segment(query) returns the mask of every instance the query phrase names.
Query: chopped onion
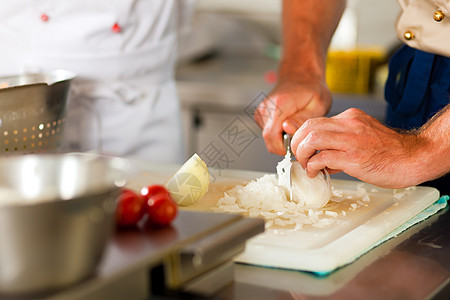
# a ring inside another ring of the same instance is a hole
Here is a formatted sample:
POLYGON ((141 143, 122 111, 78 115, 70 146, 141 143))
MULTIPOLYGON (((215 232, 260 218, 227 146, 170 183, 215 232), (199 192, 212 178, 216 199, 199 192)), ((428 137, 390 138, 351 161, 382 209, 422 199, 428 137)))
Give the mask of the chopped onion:
MULTIPOLYGON (((292 169, 293 177, 293 201, 289 201, 289 194, 285 184, 289 180, 284 177, 288 169, 282 170, 280 168, 288 168, 291 161, 285 157, 277 166, 278 177, 274 174, 267 174, 255 180, 250 181, 246 186, 238 185, 224 193, 223 197, 217 201, 214 211, 219 212, 239 213, 251 217, 263 217, 266 221, 265 226, 278 233, 277 228, 283 228, 293 231, 303 230, 309 226, 320 228, 326 227, 342 219, 352 215, 358 208, 367 206, 371 201, 365 184, 358 184, 356 190, 349 193, 331 187, 328 174, 320 174, 314 178, 309 178, 306 173, 298 162, 293 163, 292 169)), ((414 188, 393 191, 393 196, 397 198, 403 197, 414 188)))

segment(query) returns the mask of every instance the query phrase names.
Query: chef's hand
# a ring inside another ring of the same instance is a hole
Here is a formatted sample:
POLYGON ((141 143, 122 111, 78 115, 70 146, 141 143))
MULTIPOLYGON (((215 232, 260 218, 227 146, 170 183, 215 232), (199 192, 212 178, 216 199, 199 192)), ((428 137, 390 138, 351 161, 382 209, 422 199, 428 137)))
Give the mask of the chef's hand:
POLYGON ((285 150, 282 138, 283 131, 293 135, 303 122, 309 118, 322 116, 327 113, 331 105, 331 94, 326 84, 323 80, 296 77, 295 81, 287 80, 280 81, 274 89, 258 107, 255 112, 255 119, 259 126, 263 129, 262 134, 268 151, 280 155, 285 155, 285 150))
POLYGON ((358 109, 352 108, 332 118, 317 118, 307 120, 294 135, 291 143, 294 154, 303 167, 307 169, 307 174, 312 177, 316 176, 319 171, 326 168, 331 173, 342 171, 361 180, 381 187, 392 188, 401 188, 422 183, 420 172, 427 173, 424 169, 424 160, 428 146, 426 138, 421 138, 418 134, 408 133, 402 134, 383 125, 377 120, 358 109))
POLYGON ((331 39, 346 5, 346 0, 305 0, 299 1, 283 0, 282 19, 282 29, 283 41, 281 58, 279 62, 278 77, 278 82, 275 88, 257 109, 255 113, 255 119, 263 130, 262 134, 268 151, 281 155, 285 154, 282 139, 283 130, 291 135, 306 119, 326 115, 331 105, 331 94, 325 82, 325 73, 326 55, 331 39))

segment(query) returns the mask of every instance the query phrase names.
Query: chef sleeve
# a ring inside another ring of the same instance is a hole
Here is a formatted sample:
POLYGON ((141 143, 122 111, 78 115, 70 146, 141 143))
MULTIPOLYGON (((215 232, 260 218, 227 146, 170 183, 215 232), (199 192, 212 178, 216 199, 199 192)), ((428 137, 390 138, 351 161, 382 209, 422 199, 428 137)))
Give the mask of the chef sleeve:
POLYGON ((398 0, 402 10, 397 22, 397 34, 398 38, 411 47, 423 51, 450 57, 450 0, 398 0))

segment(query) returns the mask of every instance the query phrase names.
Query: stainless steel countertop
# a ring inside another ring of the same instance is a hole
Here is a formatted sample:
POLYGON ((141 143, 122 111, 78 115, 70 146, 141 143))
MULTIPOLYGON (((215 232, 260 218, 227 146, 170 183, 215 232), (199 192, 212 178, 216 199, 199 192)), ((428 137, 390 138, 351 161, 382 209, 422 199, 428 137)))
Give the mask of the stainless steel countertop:
MULTIPOLYGON (((318 277, 308 273, 236 264, 235 269, 235 279, 233 284, 227 287, 210 299, 278 299, 416 299, 450 299, 450 231, 450 212, 446 209, 403 232, 398 236, 380 245, 350 264, 325 277, 318 277)), ((191 296, 184 296, 176 295, 177 298, 193 299, 191 296)), ((158 297, 154 299, 173 299, 173 297, 158 297)))
MULTIPOLYGON (((217 267, 231 260, 236 249, 243 249, 245 245, 245 240, 263 231, 265 226, 262 220, 245 218, 237 215, 181 211, 171 225, 161 228, 153 228, 142 226, 133 229, 117 231, 107 245, 103 258, 95 274, 80 282, 59 290, 51 291, 44 291, 38 294, 24 295, 0 295, 0 299, 10 300, 15 299, 29 300, 34 299, 50 300, 109 299, 144 299, 161 286, 153 284, 152 279, 165 286, 169 286, 171 280, 176 280, 180 285, 180 289, 189 286, 189 282, 217 267), (192 248, 202 251, 198 254, 202 260, 201 265, 192 267, 187 264, 181 264, 181 255, 185 257, 188 263, 194 261, 188 250, 192 248), (163 265, 165 272, 157 278, 152 278, 153 269, 163 265), (221 249, 221 255, 211 253, 217 248, 221 249), (203 247, 201 243, 206 243, 209 248, 203 247)), ((232 274, 228 277, 223 277, 228 282, 232 282, 232 274)))
MULTIPOLYGON (((413 226, 363 255, 353 262, 339 269, 327 276, 321 277, 305 272, 268 268, 234 263, 234 281, 210 297, 201 299, 245 300, 252 299, 397 299, 449 299, 450 294, 450 213, 448 208, 413 226)), ((230 219, 242 218, 229 215, 182 212, 172 226, 156 231, 137 231, 121 232, 115 236, 95 277, 49 297, 53 299, 106 299, 94 297, 96 289, 105 288, 114 299, 142 299, 199 299, 199 297, 186 294, 175 293, 151 295, 145 294, 153 290, 147 281, 148 266, 161 260, 174 246, 183 244, 219 225, 230 219), (123 272, 130 273, 126 280, 120 279, 123 272), (142 298, 143 293, 149 297, 142 298), (207 220, 210 226, 205 226, 207 220)), ((164 171, 163 177, 161 173, 149 173, 145 177, 139 176, 138 180, 150 181, 154 178, 160 179, 178 168, 148 163, 142 170, 147 172, 150 168, 164 171)))

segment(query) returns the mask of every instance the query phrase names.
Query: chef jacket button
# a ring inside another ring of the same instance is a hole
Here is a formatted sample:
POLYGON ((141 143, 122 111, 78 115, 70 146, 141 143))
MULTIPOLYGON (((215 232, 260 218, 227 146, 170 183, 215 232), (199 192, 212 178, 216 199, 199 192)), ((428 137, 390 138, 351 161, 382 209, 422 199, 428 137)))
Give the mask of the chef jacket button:
POLYGON ((445 15, 441 10, 438 10, 434 12, 433 18, 436 22, 440 22, 444 19, 445 15))
POLYGON ((47 14, 43 13, 42 13, 40 17, 41 21, 46 22, 49 20, 49 16, 47 14))
POLYGON ((120 25, 117 23, 116 23, 112 26, 111 30, 116 33, 117 33, 121 32, 121 28, 122 29, 120 25))
POLYGON ((404 38, 409 41, 410 40, 414 39, 415 37, 413 33, 414 32, 408 31, 407 30, 404 34, 404 38))

